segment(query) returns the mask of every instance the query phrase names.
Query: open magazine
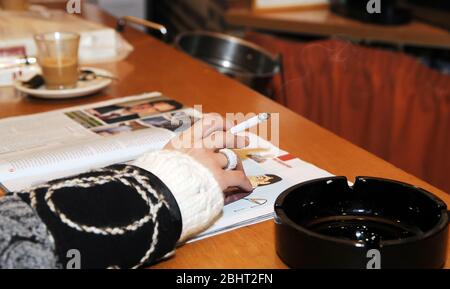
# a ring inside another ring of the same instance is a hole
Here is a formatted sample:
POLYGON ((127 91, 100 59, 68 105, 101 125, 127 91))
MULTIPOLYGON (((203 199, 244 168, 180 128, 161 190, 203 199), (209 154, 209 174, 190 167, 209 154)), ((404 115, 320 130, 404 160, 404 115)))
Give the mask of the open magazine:
MULTIPOLYGON (((59 110, 25 116, 7 118, 0 121, 0 184, 8 191, 19 191, 47 181, 118 163, 124 163, 134 160, 145 152, 162 149, 167 142, 178 133, 187 129, 202 116, 200 112, 184 106, 180 103, 164 96, 160 93, 154 92, 59 110)), ((225 206, 222 215, 213 226, 192 240, 197 240, 236 228, 273 218, 273 205, 278 195, 286 189, 303 181, 332 175, 327 172, 297 158, 254 135, 250 135, 250 144, 247 148, 236 151, 242 159, 245 172, 257 186, 253 192, 242 199, 225 206)))

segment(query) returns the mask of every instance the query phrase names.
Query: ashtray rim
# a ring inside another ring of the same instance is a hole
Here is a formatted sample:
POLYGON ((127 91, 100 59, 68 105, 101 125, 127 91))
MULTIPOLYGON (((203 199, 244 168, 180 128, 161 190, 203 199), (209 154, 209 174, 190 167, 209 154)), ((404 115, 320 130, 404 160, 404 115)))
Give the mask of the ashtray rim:
MULTIPOLYGON (((274 204, 275 216, 275 223, 281 223, 312 237, 321 239, 321 240, 329 242, 335 242, 344 245, 361 248, 366 248, 367 244, 353 240, 335 237, 315 232, 300 225, 288 217, 283 207, 284 200, 291 192, 296 190, 301 187, 315 182, 319 182, 339 180, 345 180, 348 184, 346 176, 336 176, 330 177, 320 178, 300 183, 285 190, 278 196, 274 204)), ((437 204, 438 208, 442 211, 441 217, 437 223, 429 230, 425 232, 423 236, 414 236, 392 240, 382 240, 378 243, 380 247, 405 244, 424 240, 433 236, 439 233, 446 228, 449 223, 449 214, 447 211, 447 206, 444 201, 435 195, 417 186, 395 180, 383 178, 364 176, 356 176, 354 185, 348 187, 353 187, 359 182, 363 182, 368 179, 379 181, 394 183, 400 185, 405 186, 411 189, 414 189, 423 194, 437 204)))

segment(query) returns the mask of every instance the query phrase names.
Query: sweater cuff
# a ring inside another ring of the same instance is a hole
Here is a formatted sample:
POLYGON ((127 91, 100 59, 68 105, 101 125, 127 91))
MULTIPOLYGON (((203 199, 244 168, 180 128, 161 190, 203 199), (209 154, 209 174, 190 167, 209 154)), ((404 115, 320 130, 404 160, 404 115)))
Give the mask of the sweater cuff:
POLYGON ((169 189, 176 200, 179 207, 182 219, 182 232, 179 241, 181 243, 194 236, 210 226, 216 219, 222 211, 224 204, 224 199, 222 190, 211 172, 205 167, 187 154, 176 151, 163 150, 154 152, 147 153, 137 159, 132 164, 150 172, 158 177, 169 189))

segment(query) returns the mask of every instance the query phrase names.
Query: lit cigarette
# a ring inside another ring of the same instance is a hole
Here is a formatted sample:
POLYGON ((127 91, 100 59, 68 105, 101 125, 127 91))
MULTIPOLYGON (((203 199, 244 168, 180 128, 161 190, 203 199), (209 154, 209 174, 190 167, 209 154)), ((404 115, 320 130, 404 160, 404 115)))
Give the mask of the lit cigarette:
POLYGON ((256 116, 249 119, 231 128, 230 131, 233 134, 235 134, 246 130, 247 129, 257 125, 269 119, 270 117, 270 113, 261 113, 256 116))

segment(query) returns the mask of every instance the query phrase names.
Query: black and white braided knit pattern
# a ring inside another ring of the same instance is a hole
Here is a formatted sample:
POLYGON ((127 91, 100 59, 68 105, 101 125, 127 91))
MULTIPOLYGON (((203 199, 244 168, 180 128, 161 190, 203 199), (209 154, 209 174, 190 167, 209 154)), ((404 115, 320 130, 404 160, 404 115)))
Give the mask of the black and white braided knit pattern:
POLYGON ((22 201, 19 197, 13 195, 0 198, 0 268, 4 269, 23 268, 56 268, 60 267, 55 252, 55 245, 52 237, 44 224, 29 205, 22 201))
POLYGON ((180 235, 182 226, 180 213, 176 202, 169 190, 156 176, 142 169, 133 166, 123 165, 115 165, 106 168, 89 172, 72 177, 56 180, 16 194, 37 212, 51 234, 47 236, 49 244, 53 244, 52 236, 54 240, 54 251, 64 267, 67 252, 73 248, 80 252, 82 268, 136 268, 157 261, 173 250, 180 235))

